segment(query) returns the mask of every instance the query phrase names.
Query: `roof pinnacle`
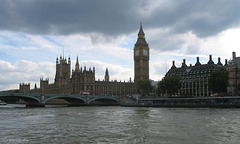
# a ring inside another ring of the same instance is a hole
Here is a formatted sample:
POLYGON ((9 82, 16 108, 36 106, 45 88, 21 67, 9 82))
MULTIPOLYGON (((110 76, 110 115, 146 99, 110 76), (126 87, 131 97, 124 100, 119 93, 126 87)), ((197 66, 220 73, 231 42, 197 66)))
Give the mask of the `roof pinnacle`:
POLYGON ((141 21, 140 23, 140 27, 138 35, 139 38, 144 38, 145 33, 143 32, 142 23, 141 21))

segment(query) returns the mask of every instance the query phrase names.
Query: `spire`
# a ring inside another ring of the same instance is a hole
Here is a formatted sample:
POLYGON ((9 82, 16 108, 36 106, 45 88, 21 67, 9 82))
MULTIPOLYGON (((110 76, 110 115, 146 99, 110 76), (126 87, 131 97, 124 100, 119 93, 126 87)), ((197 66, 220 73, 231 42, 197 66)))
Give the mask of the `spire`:
POLYGON ((77 55, 76 67, 75 65, 75 70, 79 70, 79 66, 78 57, 77 55))
POLYGON ((143 32, 142 23, 141 21, 140 26, 140 27, 138 35, 138 39, 135 45, 144 44, 144 45, 148 45, 145 39, 145 33, 143 32))
POLYGON ((106 68, 105 75, 105 81, 108 82, 109 82, 109 75, 108 68, 106 68))
POLYGON ((106 76, 108 76, 109 75, 108 68, 106 68, 105 75, 106 76))
POLYGON ((142 21, 140 24, 140 27, 138 35, 139 38, 144 38, 145 34, 143 31, 142 25, 142 21))
POLYGON ((78 55, 77 57, 77 62, 75 63, 79 63, 78 60, 78 55))

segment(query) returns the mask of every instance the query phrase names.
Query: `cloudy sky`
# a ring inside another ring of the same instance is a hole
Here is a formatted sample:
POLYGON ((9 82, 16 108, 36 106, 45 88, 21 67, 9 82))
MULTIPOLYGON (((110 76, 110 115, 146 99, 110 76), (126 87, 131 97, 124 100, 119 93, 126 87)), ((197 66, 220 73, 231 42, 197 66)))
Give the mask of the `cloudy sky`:
POLYGON ((51 83, 54 81, 55 73, 55 62, 56 58, 63 55, 64 48, 64 56, 71 57, 72 63, 72 69, 74 69, 77 55, 79 56, 80 65, 89 68, 96 67, 96 79, 103 80, 106 67, 108 67, 111 80, 126 81, 134 77, 133 52, 134 45, 136 41, 140 23, 142 21, 146 39, 150 48, 150 78, 155 81, 160 80, 171 66, 173 59, 178 67, 181 67, 182 59, 186 59, 188 65, 196 63, 196 56, 200 57, 200 62, 203 64, 207 63, 210 54, 213 55, 213 59, 217 64, 217 58, 220 57, 223 64, 226 59, 230 60, 232 51, 236 52, 238 57, 240 54, 240 0, 136 0, 130 0, 126 1, 120 0, 23 0, 0 0, 0 90, 14 89, 18 88, 18 84, 22 82, 30 82, 32 88, 36 82, 39 88, 39 78, 49 78, 51 83))

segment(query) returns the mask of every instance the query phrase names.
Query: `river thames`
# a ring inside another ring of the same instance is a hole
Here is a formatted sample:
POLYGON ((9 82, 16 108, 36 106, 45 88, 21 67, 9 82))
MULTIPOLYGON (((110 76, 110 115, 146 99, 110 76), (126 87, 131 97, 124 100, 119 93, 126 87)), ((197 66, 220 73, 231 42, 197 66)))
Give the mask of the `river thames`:
POLYGON ((0 106, 0 143, 22 143, 30 144, 53 143, 75 144, 82 143, 126 143, 133 144, 148 143, 171 144, 218 144, 222 143, 235 144, 239 143, 240 139, 240 109, 190 108, 156 108, 134 107, 121 107, 117 106, 107 107, 56 107, 34 108, 27 108, 15 105, 9 106, 0 106))

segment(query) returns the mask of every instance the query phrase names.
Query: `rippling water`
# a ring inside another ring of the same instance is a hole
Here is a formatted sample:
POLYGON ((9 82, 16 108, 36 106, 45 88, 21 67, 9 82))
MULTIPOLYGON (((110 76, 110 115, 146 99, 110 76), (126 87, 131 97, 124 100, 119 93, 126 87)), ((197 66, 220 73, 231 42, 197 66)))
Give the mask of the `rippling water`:
POLYGON ((0 109, 0 143, 31 143, 35 144, 39 143, 65 143, 69 144, 86 143, 128 143, 132 144, 147 143, 151 143, 188 144, 196 143, 200 144, 205 143, 213 144, 226 143, 230 144, 239 143, 240 139, 240 109, 214 109, 204 108, 200 109, 186 108, 154 108, 132 107, 57 107, 35 108, 28 108, 12 106, 2 106, 0 109))

